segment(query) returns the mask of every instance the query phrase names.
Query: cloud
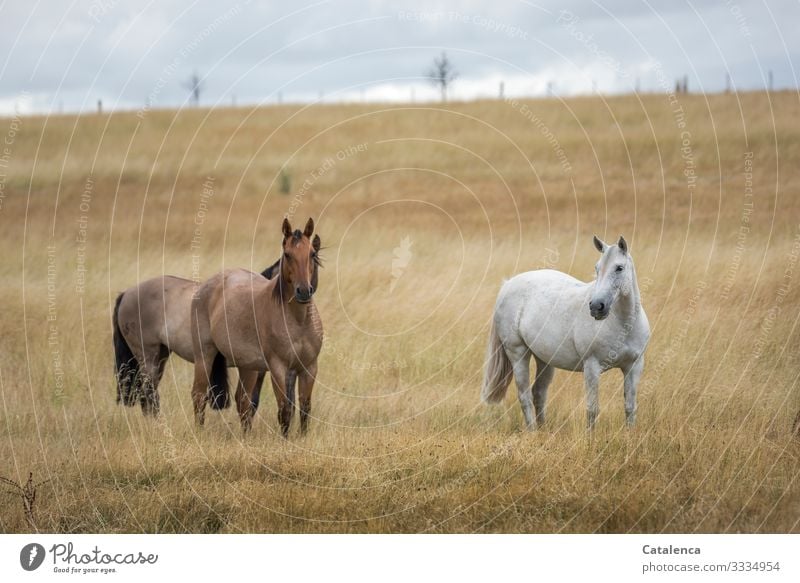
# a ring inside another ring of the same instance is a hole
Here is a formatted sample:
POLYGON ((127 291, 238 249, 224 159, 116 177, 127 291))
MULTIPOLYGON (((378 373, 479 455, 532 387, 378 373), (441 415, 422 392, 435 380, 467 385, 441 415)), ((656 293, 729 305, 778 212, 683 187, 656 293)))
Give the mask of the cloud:
POLYGON ((228 103, 235 95, 239 104, 275 101, 279 92, 286 99, 313 101, 323 92, 327 98, 390 101, 435 99, 435 93, 423 78, 434 55, 446 49, 461 74, 452 95, 465 99, 497 95, 502 80, 508 93, 545 94, 550 83, 557 94, 589 93, 595 87, 607 93, 630 91, 637 82, 643 90, 661 90, 655 75, 656 67, 669 79, 689 74, 691 89, 722 90, 727 72, 739 88, 763 87, 766 70, 773 70, 777 87, 797 87, 797 76, 793 64, 800 52, 800 39, 792 27, 800 18, 800 4, 781 0, 757 6, 742 2, 638 3, 616 0, 601 3, 571 2, 384 1, 256 2, 139 3, 120 0, 80 0, 72 5, 53 0, 36 3, 3 3, 0 12, 6 34, 0 36, 0 113, 22 107, 29 111, 94 109, 99 98, 109 107, 137 108, 154 99, 163 107, 184 105, 188 95, 183 83, 194 70, 204 76, 203 104, 228 103))

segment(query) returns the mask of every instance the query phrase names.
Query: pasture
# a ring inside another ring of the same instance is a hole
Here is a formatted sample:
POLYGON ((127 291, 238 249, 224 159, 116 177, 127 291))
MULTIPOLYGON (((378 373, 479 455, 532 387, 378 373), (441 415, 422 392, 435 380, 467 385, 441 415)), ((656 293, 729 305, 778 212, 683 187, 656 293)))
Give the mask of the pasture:
POLYGON ((172 111, 2 119, 0 305, 0 477, 41 480, 30 525, 17 496, 0 495, 0 531, 78 532, 800 532, 800 441, 790 434, 800 403, 798 309, 800 302, 800 104, 792 93, 744 93, 737 95, 653 95, 391 106, 353 104, 172 111), (324 249, 316 302, 325 328, 309 433, 299 436, 297 415, 287 440, 280 436, 273 393, 266 384, 251 433, 243 438, 234 408, 208 413, 203 431, 194 427, 191 399, 192 366, 172 356, 160 387, 161 415, 155 420, 116 404, 110 315, 116 295, 139 280, 165 273, 203 280, 226 266, 262 271, 280 254, 281 220, 287 212, 299 226, 312 215, 324 249), (479 403, 485 348, 494 301, 503 279, 521 271, 550 266, 589 281, 594 275, 593 233, 611 242, 623 233, 630 246, 652 332, 639 392, 637 426, 625 429, 621 374, 615 370, 601 377, 599 421, 593 434, 586 433, 583 376, 558 370, 549 393, 547 427, 526 433, 514 386, 498 407, 479 403))

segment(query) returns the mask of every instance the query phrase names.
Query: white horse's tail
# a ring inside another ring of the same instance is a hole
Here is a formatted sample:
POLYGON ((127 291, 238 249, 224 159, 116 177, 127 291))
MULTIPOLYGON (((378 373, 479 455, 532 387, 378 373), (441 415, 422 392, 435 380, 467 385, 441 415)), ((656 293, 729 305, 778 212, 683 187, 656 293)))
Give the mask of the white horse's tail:
POLYGON ((485 362, 485 372, 481 395, 481 400, 485 403, 497 403, 503 400, 513 375, 512 365, 498 334, 493 317, 488 343, 485 362))

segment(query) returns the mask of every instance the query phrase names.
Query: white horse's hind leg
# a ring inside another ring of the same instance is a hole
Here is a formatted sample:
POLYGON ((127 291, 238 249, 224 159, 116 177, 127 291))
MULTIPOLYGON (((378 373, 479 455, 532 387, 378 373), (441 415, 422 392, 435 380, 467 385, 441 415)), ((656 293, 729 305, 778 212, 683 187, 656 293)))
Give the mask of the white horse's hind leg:
POLYGON ((519 399, 527 429, 531 431, 534 427, 533 422, 533 413, 532 392, 530 388, 530 360, 531 354, 527 347, 523 345, 520 347, 516 347, 508 349, 508 355, 512 363, 515 380, 517 386, 519 399))
POLYGON ((599 362, 594 359, 585 360, 583 367, 587 406, 587 423, 589 430, 593 429, 599 414, 599 399, 598 392, 601 369, 599 362))
POLYGON ((536 377, 532 389, 533 402, 536 415, 536 422, 537 428, 541 428, 545 421, 545 407, 548 388, 554 376, 554 368, 549 365, 534 355, 537 366, 536 377))
POLYGON ((623 370, 624 376, 624 393, 626 420, 627 426, 631 426, 635 425, 637 404, 636 403, 637 389, 638 383, 644 367, 644 358, 642 354, 627 370, 623 370))

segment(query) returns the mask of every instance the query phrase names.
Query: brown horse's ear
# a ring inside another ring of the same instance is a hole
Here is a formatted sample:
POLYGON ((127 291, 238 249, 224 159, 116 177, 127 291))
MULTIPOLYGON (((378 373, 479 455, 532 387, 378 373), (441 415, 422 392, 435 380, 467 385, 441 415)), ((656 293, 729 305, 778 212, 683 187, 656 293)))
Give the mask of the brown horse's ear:
POLYGON ((594 245, 599 252, 603 253, 606 247, 606 244, 596 236, 593 236, 593 241, 594 245))
POLYGON ((304 235, 308 238, 310 238, 313 233, 314 229, 314 222, 312 218, 309 218, 306 224, 304 231, 304 235))
POLYGON ((628 245, 626 241, 623 236, 620 236, 618 243, 619 248, 621 249, 623 253, 627 253, 628 249, 628 245))
POLYGON ((291 237, 292 233, 292 228, 290 223, 288 219, 288 217, 286 217, 283 221, 282 227, 282 231, 285 238, 291 237))
POLYGON ((312 241, 312 246, 317 253, 321 248, 321 240, 319 236, 320 235, 315 235, 312 241))

